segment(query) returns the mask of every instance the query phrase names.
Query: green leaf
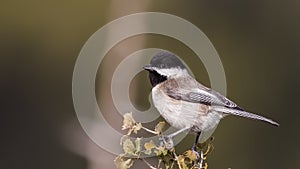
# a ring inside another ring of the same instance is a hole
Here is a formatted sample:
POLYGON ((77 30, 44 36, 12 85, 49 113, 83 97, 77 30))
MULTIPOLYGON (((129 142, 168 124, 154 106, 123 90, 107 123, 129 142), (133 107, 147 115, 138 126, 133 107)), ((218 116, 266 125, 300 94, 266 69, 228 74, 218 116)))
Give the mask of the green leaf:
POLYGON ((137 138, 135 141, 136 151, 136 153, 139 153, 140 152, 142 148, 141 147, 141 138, 137 138))
POLYGON ((155 152, 157 156, 166 156, 168 154, 168 150, 166 149, 164 148, 166 147, 159 146, 155 152))
POLYGON ((134 155, 136 150, 136 149, 133 143, 130 139, 127 138, 123 143, 123 150, 125 153, 126 154, 134 155))

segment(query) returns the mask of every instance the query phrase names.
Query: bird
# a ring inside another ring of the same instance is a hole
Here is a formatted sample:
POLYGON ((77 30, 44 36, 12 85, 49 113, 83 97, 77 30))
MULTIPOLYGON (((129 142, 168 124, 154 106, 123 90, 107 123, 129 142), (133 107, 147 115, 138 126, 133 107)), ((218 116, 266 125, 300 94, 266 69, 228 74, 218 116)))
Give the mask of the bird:
POLYGON ((148 73, 150 82, 152 86, 151 93, 154 106, 165 120, 172 126, 179 130, 169 136, 172 137, 182 132, 187 131, 191 133, 196 134, 196 138, 192 150, 196 151, 196 147, 199 142, 202 143, 206 141, 213 134, 221 119, 227 116, 232 115, 243 117, 266 122, 278 127, 280 124, 268 118, 246 111, 235 103, 216 91, 201 84, 191 76, 187 68, 179 58, 177 55, 168 51, 161 51, 154 55, 149 63, 143 67, 148 73))

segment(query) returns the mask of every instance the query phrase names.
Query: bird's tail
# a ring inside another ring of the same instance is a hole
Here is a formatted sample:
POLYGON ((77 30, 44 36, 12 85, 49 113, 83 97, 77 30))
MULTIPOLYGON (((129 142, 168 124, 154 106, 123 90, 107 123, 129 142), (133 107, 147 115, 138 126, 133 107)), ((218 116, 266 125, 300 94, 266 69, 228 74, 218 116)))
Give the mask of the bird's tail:
POLYGON ((225 113, 226 114, 236 115, 242 117, 258 120, 259 120, 270 123, 271 124, 277 126, 278 126, 280 125, 276 122, 272 120, 265 117, 261 116, 251 113, 241 110, 234 109, 225 107, 218 106, 214 106, 213 105, 212 110, 225 113))

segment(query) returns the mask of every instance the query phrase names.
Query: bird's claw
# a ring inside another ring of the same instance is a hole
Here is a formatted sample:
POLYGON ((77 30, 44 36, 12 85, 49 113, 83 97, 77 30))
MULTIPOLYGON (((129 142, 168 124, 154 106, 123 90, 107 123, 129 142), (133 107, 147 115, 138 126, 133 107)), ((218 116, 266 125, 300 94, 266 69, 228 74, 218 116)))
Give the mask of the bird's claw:
POLYGON ((173 138, 169 136, 161 136, 160 139, 161 140, 160 145, 165 147, 167 150, 170 150, 175 147, 174 146, 173 138))
POLYGON ((195 144, 192 148, 192 150, 191 150, 193 154, 196 154, 197 160, 200 158, 200 155, 198 151, 197 150, 197 146, 195 144))
POLYGON ((199 160, 201 157, 199 153, 200 152, 195 151, 197 150, 192 149, 192 151, 191 149, 192 153, 196 155, 196 159, 199 160))

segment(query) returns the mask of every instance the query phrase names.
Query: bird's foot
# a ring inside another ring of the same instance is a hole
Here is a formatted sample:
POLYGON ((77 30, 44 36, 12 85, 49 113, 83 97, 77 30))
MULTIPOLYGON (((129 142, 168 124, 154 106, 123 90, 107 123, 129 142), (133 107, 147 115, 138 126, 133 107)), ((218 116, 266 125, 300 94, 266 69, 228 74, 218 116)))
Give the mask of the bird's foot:
POLYGON ((205 159, 203 151, 201 149, 199 152, 196 150, 196 146, 192 146, 194 147, 190 150, 188 151, 187 152, 186 156, 188 157, 188 161, 192 164, 193 164, 193 167, 199 169, 206 169, 207 167, 207 163, 203 161, 205 160, 205 159))
POLYGON ((168 135, 169 136, 161 136, 160 139, 161 140, 160 145, 163 146, 168 150, 170 150, 174 148, 174 144, 173 139, 172 137, 168 135))
POLYGON ((198 146, 194 145, 191 150, 193 154, 195 154, 197 158, 197 161, 200 157, 200 155, 198 151, 197 152, 197 147, 198 146))
MULTIPOLYGON (((203 164, 207 164, 205 163, 204 162, 205 158, 202 150, 200 150, 200 153, 194 150, 192 150, 195 154, 196 152, 197 158, 194 162, 195 166, 198 166, 199 169, 203 169, 203 164)), ((205 166, 204 168, 206 168, 205 166)))
POLYGON ((212 136, 210 139, 205 142, 198 145, 198 148, 195 144, 192 149, 195 151, 197 151, 197 148, 201 150, 202 152, 203 150, 203 159, 206 160, 206 157, 212 152, 214 148, 213 143, 214 138, 212 136))

